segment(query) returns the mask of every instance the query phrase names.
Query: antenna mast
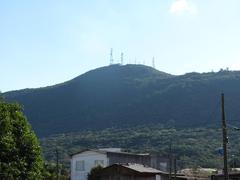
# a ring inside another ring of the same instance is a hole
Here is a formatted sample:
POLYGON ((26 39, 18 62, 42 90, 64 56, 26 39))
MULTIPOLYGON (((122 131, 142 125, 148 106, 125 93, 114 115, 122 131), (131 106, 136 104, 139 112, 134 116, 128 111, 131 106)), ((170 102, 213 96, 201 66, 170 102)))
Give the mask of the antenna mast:
POLYGON ((110 64, 111 66, 114 62, 113 57, 113 49, 111 47, 110 56, 110 64))
POLYGON ((124 55, 122 51, 121 56, 121 65, 123 65, 123 61, 124 55))
POLYGON ((152 61, 152 67, 155 68, 155 58, 153 56, 152 61))

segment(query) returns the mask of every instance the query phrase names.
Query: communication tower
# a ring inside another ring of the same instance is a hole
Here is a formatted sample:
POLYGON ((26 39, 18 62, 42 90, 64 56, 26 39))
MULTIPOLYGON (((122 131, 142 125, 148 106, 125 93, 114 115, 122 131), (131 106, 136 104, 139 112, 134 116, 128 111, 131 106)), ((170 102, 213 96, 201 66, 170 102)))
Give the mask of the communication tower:
POLYGON ((152 67, 155 68, 155 58, 153 56, 152 61, 152 67))
POLYGON ((110 54, 110 64, 111 66, 114 62, 113 57, 113 49, 111 47, 110 54))
POLYGON ((121 53, 121 65, 123 65, 123 61, 124 55, 125 54, 121 53))

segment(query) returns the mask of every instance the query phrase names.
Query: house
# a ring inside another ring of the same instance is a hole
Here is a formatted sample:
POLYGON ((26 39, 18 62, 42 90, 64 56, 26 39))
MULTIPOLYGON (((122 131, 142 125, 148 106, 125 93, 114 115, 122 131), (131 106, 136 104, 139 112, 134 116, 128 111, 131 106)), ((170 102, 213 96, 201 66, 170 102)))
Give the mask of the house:
MULTIPOLYGON (((150 167, 139 164, 136 164, 129 163, 125 164, 114 164, 103 169, 101 171, 98 175, 98 179, 101 180, 120 180, 118 179, 125 180, 168 180, 169 178, 169 174, 166 172, 161 171, 150 167)), ((176 180, 184 180, 187 178, 181 177, 176 177, 176 180)))
MULTIPOLYGON (((238 172, 232 172, 230 173, 229 174, 229 179, 232 180, 240 180, 240 173, 238 172)), ((223 174, 215 174, 217 175, 212 175, 211 178, 211 180, 224 180, 225 178, 223 174)))
POLYGON ((114 164, 105 168, 100 172, 99 176, 99 180, 120 180, 118 179, 125 180, 168 180, 168 173, 163 173, 160 171, 156 169, 142 165, 138 164, 134 164, 128 163, 126 164, 114 164), (162 174, 162 178, 161 176, 162 174))
POLYGON ((84 150, 77 153, 71 155, 71 179, 74 180, 86 180, 88 175, 92 168, 97 166, 99 165, 103 167, 105 167, 118 163, 124 164, 128 163, 132 163, 141 164, 159 169, 164 168, 162 169, 167 169, 168 161, 169 160, 159 157, 161 156, 146 154, 137 154, 125 152, 122 152, 121 149, 117 148, 105 148, 107 149, 89 150, 84 150))

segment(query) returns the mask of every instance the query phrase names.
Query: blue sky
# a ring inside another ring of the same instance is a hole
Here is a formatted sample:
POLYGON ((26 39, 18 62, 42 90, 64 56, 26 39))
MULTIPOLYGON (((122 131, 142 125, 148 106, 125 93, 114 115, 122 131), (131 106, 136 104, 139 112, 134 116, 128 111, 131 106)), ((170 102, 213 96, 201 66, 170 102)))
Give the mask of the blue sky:
POLYGON ((173 74, 182 74, 193 71, 202 72, 217 71, 221 68, 228 67, 232 70, 240 70, 240 0, 118 0, 34 0, 1 0, 0 5, 0 87, 1 92, 25 88, 41 87, 56 84, 73 78, 89 70, 109 64, 109 58, 110 48, 113 48, 113 54, 115 62, 120 62, 120 53, 124 52, 124 63, 143 63, 151 65, 153 55, 155 59, 156 69, 173 74))

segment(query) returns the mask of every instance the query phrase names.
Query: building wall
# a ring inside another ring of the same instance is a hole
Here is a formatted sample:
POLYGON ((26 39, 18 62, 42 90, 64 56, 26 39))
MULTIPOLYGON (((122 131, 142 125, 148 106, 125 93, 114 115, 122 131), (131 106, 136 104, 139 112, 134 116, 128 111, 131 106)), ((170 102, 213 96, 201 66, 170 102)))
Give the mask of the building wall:
MULTIPOLYGON (((224 178, 225 180, 224 175, 212 175, 211 178, 211 180, 224 180, 224 178)), ((240 180, 240 174, 229 174, 229 179, 232 180, 240 180)))
POLYGON ((92 151, 85 151, 85 152, 72 156, 71 163, 71 180, 87 180, 87 176, 89 172, 90 172, 92 168, 97 166, 95 163, 103 162, 104 163, 100 165, 104 167, 107 167, 109 163, 106 154, 99 153, 92 151), (84 168, 82 168, 82 164, 84 164, 84 168), (85 163, 82 163, 83 162, 85 163))
POLYGON ((169 169, 169 159, 162 157, 158 154, 151 154, 151 162, 150 166, 156 169, 167 172, 169 169))
POLYGON ((142 164, 150 166, 150 157, 148 156, 139 155, 131 154, 126 154, 114 153, 108 152, 107 155, 109 159, 109 165, 111 165, 117 163, 131 163, 142 164))
POLYGON ((155 176, 146 177, 136 176, 121 175, 119 176, 103 176, 98 179, 102 180, 156 180, 155 176))

